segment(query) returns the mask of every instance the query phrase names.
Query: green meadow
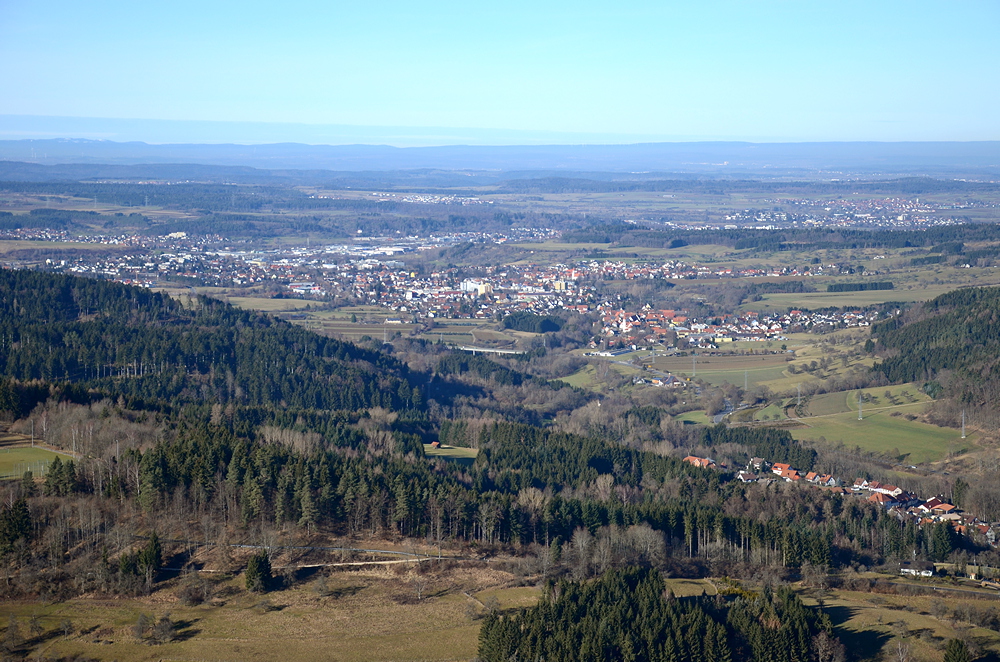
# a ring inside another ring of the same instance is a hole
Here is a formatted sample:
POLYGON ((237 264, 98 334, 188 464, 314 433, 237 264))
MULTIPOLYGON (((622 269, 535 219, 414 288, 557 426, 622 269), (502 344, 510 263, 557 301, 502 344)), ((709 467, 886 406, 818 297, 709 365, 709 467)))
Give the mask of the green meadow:
MULTIPOLYGON (((53 460, 61 456, 57 453, 41 448, 26 447, 4 448, 0 449, 0 479, 20 478, 27 471, 31 471, 35 477, 43 475, 53 460)), ((63 460, 68 459, 62 456, 63 460)))
POLYGON ((937 461, 949 454, 957 453, 972 447, 977 435, 971 434, 964 441, 959 430, 940 427, 917 421, 910 421, 902 416, 892 416, 890 410, 876 410, 862 415, 861 421, 856 411, 810 418, 799 419, 806 426, 789 430, 797 440, 823 441, 833 444, 841 443, 849 447, 857 446, 865 450, 881 453, 889 453, 900 458, 903 463, 914 464, 937 461))

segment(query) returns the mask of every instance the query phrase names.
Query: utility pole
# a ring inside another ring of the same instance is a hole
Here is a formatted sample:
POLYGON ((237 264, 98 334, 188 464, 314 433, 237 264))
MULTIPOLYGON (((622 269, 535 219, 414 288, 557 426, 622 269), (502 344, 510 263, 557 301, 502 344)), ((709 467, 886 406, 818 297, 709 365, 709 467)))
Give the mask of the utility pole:
POLYGON ((962 412, 962 431, 961 438, 964 439, 966 438, 965 414, 965 409, 962 412))

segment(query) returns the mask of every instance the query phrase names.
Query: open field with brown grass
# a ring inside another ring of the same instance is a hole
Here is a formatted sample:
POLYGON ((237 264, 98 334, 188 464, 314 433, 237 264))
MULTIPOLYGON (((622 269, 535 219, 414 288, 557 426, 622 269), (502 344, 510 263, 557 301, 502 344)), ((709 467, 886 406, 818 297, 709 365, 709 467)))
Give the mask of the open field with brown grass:
POLYGON ((979 600, 963 598, 961 594, 943 593, 931 596, 887 595, 834 589, 821 594, 806 590, 800 592, 806 605, 815 606, 822 600, 822 607, 834 623, 836 633, 856 660, 898 659, 890 656, 896 652, 898 641, 907 647, 914 662, 939 662, 942 658, 945 644, 949 639, 961 636, 971 639, 985 652, 995 655, 1000 651, 1000 633, 946 618, 934 617, 933 612, 949 611, 960 605, 973 605, 977 607, 996 607, 996 600, 979 600))
POLYGON ((537 597, 536 588, 509 588, 511 575, 481 567, 455 567, 443 572, 428 570, 418 573, 413 563, 336 572, 321 571, 291 589, 261 595, 248 593, 242 588, 242 576, 213 578, 215 597, 204 605, 184 606, 176 597, 184 577, 161 582, 160 588, 147 598, 117 599, 82 598, 59 603, 6 603, 4 625, 12 615, 21 622, 21 629, 27 634, 29 618, 37 617, 44 633, 27 641, 21 651, 50 656, 84 655, 96 659, 137 660, 189 659, 206 660, 332 660, 348 662, 367 660, 407 661, 430 660, 470 660, 476 653, 479 619, 484 610, 481 597, 493 596, 500 609, 532 604, 537 597), (176 628, 175 641, 156 644, 138 639, 133 629, 142 613, 157 620, 168 613, 176 628), (61 624, 68 620, 73 631, 66 637, 61 624))

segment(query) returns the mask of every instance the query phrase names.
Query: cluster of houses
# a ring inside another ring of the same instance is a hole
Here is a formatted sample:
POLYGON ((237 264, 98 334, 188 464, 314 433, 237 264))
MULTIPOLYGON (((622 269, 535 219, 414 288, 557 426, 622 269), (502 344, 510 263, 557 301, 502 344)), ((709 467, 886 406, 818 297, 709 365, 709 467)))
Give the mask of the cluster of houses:
POLYGON ((787 333, 807 331, 819 327, 840 328, 867 327, 887 314, 874 311, 808 312, 796 310, 768 313, 745 312, 738 314, 721 315, 702 320, 689 317, 686 310, 655 310, 648 306, 638 311, 629 311, 602 303, 597 309, 601 316, 602 329, 600 333, 608 344, 635 345, 649 345, 663 342, 674 334, 678 340, 686 340, 689 346, 704 349, 716 349, 724 344, 736 341, 764 341, 783 340, 787 333))
MULTIPOLYGON (((753 457, 744 469, 737 472, 736 478, 744 483, 757 482, 770 483, 780 481, 802 483, 826 489, 834 493, 854 496, 883 507, 902 521, 909 519, 920 526, 944 522, 950 524, 960 535, 970 535, 994 547, 1000 547, 1000 526, 995 527, 958 508, 941 497, 935 497, 925 500, 895 485, 859 478, 849 485, 844 484, 832 475, 813 472, 801 472, 784 463, 771 463, 759 457, 753 457)), ((935 565, 929 562, 913 560, 900 563, 900 573, 904 575, 921 576, 932 576, 935 572, 935 565)), ((690 455, 682 459, 695 467, 710 469, 728 469, 725 465, 709 458, 690 455)), ((1000 582, 987 582, 982 585, 1000 590, 1000 582)))
POLYGON ((758 474, 769 471, 774 478, 767 477, 773 480, 779 479, 789 482, 801 481, 822 487, 837 487, 839 483, 832 475, 813 472, 802 473, 785 463, 777 463, 769 464, 764 458, 751 458, 745 470, 738 472, 737 477, 742 483, 757 482, 762 479, 758 474), (757 472, 753 473, 751 469, 757 472))
MULTIPOLYGON (((771 463, 762 458, 753 457, 745 468, 736 473, 736 478, 744 483, 785 481, 806 484, 828 489, 835 493, 864 497, 868 502, 877 504, 893 512, 902 519, 908 517, 915 519, 920 525, 939 522, 950 522, 960 534, 969 533, 969 527, 975 527, 975 531, 985 537, 991 545, 1000 541, 1000 533, 939 497, 925 500, 895 485, 859 478, 848 486, 832 475, 815 472, 802 472, 785 463, 771 463)), ((683 461, 700 468, 728 468, 712 459, 688 455, 683 461)))

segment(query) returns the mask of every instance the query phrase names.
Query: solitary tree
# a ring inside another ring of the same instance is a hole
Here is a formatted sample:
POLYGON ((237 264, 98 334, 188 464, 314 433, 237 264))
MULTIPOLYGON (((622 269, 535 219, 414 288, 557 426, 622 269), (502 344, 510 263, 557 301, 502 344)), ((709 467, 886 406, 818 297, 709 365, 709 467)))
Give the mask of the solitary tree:
POLYGON ((248 591, 257 592, 267 592, 272 580, 271 567, 267 552, 264 549, 250 557, 245 575, 246 587, 248 591))

